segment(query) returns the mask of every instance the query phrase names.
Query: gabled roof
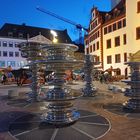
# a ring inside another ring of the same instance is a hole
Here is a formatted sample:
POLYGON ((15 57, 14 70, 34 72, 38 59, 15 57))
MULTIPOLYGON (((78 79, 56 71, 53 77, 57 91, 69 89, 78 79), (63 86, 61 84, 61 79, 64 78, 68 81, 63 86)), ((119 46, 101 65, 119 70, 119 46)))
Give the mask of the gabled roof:
MULTIPOLYGON (((5 23, 0 30, 0 36, 4 37, 8 37, 8 33, 11 32, 13 33, 12 37, 15 38, 20 38, 18 37, 19 33, 23 34, 23 39, 27 39, 27 35, 30 39, 31 38, 40 34, 47 38, 47 39, 52 40, 52 36, 50 32, 50 29, 38 27, 28 26, 24 24, 20 25, 8 23, 5 23)), ((71 43, 72 41, 69 36, 67 32, 67 30, 53 30, 57 32, 58 37, 58 41, 61 43, 71 43)))
POLYGON ((115 19, 115 18, 120 16, 126 13, 126 5, 125 7, 126 0, 121 0, 112 10, 108 12, 102 11, 98 11, 99 13, 99 15, 101 15, 103 23, 105 23, 113 19, 115 19), (106 17, 107 15, 111 17, 108 18, 106 17))
POLYGON ((46 42, 46 44, 49 43, 51 44, 53 42, 42 35, 38 35, 36 36, 28 39, 28 40, 36 42, 40 42, 45 44, 46 42))

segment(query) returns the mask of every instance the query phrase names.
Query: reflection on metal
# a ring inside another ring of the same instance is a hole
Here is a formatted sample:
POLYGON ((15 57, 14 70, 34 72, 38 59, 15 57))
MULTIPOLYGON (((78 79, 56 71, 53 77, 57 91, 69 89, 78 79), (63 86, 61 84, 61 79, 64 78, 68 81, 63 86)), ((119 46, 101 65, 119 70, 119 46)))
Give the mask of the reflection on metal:
POLYGON ((31 79, 32 83, 30 85, 32 91, 28 94, 29 98, 28 97, 28 101, 35 102, 33 101, 37 101, 38 93, 38 84, 39 76, 38 72, 40 68, 39 64, 36 63, 37 60, 43 60, 45 55, 43 51, 40 49, 41 43, 40 43, 33 41, 27 41, 29 42, 24 42, 20 44, 19 45, 20 51, 21 49, 22 55, 23 57, 27 58, 29 68, 31 71, 31 75, 32 75, 31 79))
POLYGON ((83 90, 84 94, 83 96, 95 96, 96 90, 96 89, 93 85, 92 81, 93 81, 92 75, 93 73, 92 72, 94 63, 95 64, 94 60, 94 56, 90 55, 85 55, 85 61, 84 66, 85 78, 84 78, 86 82, 85 87, 83 90))
POLYGON ((131 76, 131 80, 129 81, 123 81, 126 83, 131 86, 131 88, 126 90, 125 93, 126 97, 127 96, 131 98, 123 104, 124 106, 124 110, 131 112, 139 112, 140 114, 140 62, 129 62, 127 63, 131 68, 132 72, 130 78, 131 76))
POLYGON ((72 123, 76 121, 79 117, 80 116, 78 112, 72 108, 73 106, 72 102, 71 101, 81 96, 81 93, 78 92, 78 93, 66 87, 66 84, 64 80, 65 71, 69 69, 70 70, 72 70, 74 68, 74 64, 78 63, 74 58, 74 51, 78 50, 77 49, 77 46, 70 44, 49 44, 42 46, 43 47, 41 48, 47 52, 46 62, 45 60, 46 66, 46 71, 54 71, 53 79, 49 82, 48 81, 48 85, 49 89, 45 92, 44 100, 48 102, 49 102, 48 108, 49 110, 48 112, 43 114, 41 119, 45 122, 50 123, 56 125, 63 125, 72 123))

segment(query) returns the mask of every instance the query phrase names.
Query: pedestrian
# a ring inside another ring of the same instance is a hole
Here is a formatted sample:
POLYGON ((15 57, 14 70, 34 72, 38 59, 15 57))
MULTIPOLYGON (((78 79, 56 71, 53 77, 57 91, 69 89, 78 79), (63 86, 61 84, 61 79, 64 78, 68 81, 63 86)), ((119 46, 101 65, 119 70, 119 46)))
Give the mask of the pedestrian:
POLYGON ((20 76, 20 78, 19 85, 22 86, 22 85, 28 78, 28 76, 26 72, 24 71, 23 70, 20 76))
POLYGON ((7 79, 7 77, 5 73, 3 74, 2 75, 2 84, 4 84, 5 86, 7 79))

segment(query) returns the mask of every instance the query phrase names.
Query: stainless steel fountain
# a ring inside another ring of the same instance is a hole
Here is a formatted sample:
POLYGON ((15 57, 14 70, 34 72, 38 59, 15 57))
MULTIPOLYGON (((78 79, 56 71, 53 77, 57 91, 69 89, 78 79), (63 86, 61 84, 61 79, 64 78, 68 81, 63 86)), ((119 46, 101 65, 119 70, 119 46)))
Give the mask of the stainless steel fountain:
POLYGON ((94 61, 94 56, 90 55, 85 55, 84 69, 85 77, 84 78, 86 82, 85 87, 83 90, 84 95, 82 96, 95 96, 96 90, 95 86, 93 84, 93 77, 92 79, 93 75, 93 68, 94 64, 96 64, 94 61))
POLYGON ((29 40, 26 42, 24 42, 18 45, 22 54, 23 57, 27 58, 29 69, 31 70, 31 76, 32 74, 31 81, 32 81, 30 85, 31 89, 31 91, 32 92, 28 93, 28 101, 32 102, 36 101, 34 102, 38 101, 38 95, 39 85, 38 87, 39 74, 38 72, 41 66, 35 61, 39 60, 43 60, 45 55, 45 53, 41 50, 40 46, 44 44, 45 43, 40 43, 36 41, 29 40))
POLYGON ((76 51, 78 47, 72 44, 65 44, 59 43, 61 44, 49 44, 42 46, 42 49, 46 51, 47 52, 46 61, 45 60, 46 66, 46 71, 52 71, 54 72, 53 79, 49 82, 48 83, 48 90, 46 90, 44 100, 49 103, 48 108, 48 112, 44 113, 41 118, 43 121, 54 125, 65 125, 70 124, 76 121, 80 116, 80 115, 74 108, 73 110, 73 105, 72 101, 80 96, 81 96, 82 93, 74 91, 68 88, 64 79, 66 69, 67 70, 71 70, 73 69, 75 64, 80 63, 75 59, 74 58, 74 51, 76 51))
POLYGON ((132 112, 136 112, 140 113, 140 62, 128 62, 127 64, 130 66, 131 70, 131 77, 130 75, 131 80, 127 81, 123 81, 126 83, 131 86, 131 88, 126 90, 125 93, 126 97, 127 96, 131 98, 123 104, 124 106, 124 110, 127 111, 132 112))

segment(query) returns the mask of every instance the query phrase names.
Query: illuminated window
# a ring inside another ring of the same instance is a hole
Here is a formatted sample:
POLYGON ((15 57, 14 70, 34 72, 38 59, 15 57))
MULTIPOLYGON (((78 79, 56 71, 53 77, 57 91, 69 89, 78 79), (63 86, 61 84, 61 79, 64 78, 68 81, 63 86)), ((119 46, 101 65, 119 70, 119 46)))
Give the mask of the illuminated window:
POLYGON ((107 64, 111 64, 112 62, 112 56, 110 55, 108 56, 107 57, 107 64))
POLYGON ((0 61, 0 67, 5 67, 5 61, 0 61))
POLYGON ((140 27, 137 27, 136 30, 136 38, 137 40, 140 39, 140 27))
POLYGON ((140 1, 138 1, 137 4, 137 13, 140 13, 140 1))
POLYGON ((106 42, 107 49, 110 48, 111 48, 111 39, 108 39, 106 42))
POLYGON ((15 61, 7 61, 7 66, 15 67, 16 63, 15 65, 15 61))
POLYGON ((120 46, 120 36, 116 37, 115 38, 115 47, 120 46))
POLYGON ((126 34, 124 34, 123 37, 123 44, 125 45, 127 42, 126 34))
POLYGON ((120 63, 121 62, 121 58, 120 54, 116 54, 115 57, 115 63, 120 63))

